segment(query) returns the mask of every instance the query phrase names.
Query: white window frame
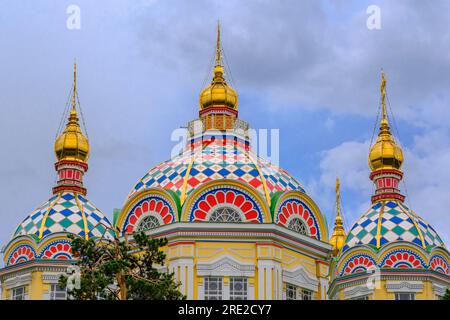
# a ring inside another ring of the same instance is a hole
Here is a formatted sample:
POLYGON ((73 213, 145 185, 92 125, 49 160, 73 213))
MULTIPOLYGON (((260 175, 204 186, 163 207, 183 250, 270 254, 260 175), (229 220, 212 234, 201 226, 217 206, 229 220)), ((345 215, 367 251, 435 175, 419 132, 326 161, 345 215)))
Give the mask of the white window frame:
POLYGON ((286 300, 297 300, 297 286, 287 283, 286 286, 286 300))
POLYGON ((67 300, 67 293, 66 288, 63 288, 61 287, 57 284, 50 284, 49 296, 49 300, 67 300), (64 294, 64 296, 59 296, 57 295, 64 294), (57 290, 60 289, 62 290, 57 290))
POLYGON ((356 296, 349 299, 350 300, 370 300, 369 297, 369 295, 362 295, 360 296, 356 296))
POLYGON ((286 283, 285 296, 287 301, 288 300, 313 300, 314 295, 314 291, 313 291, 309 289, 288 283, 286 283), (289 297, 288 291, 289 292, 294 293, 293 297, 289 297))
POLYGON ((300 286, 299 291, 300 300, 313 300, 313 291, 308 289, 302 288, 300 286))
POLYGON ((207 300, 223 300, 224 290, 224 284, 223 277, 215 276, 207 276, 209 277, 204 277, 203 281, 204 289, 204 299, 207 300), (216 283, 219 287, 215 290, 211 290, 209 286, 213 283, 216 283), (216 298, 214 299, 211 298, 216 298))
POLYGON ((28 300, 28 295, 27 286, 23 285, 25 286, 20 286, 12 288, 11 289, 11 300, 28 300), (22 289, 23 291, 23 292, 18 294, 17 291, 19 290, 22 289), (22 297, 19 299, 17 298, 22 297))
POLYGON ((395 292, 394 300, 416 300, 416 294, 413 292, 395 292), (399 297, 404 296, 405 296, 408 295, 408 299, 402 299, 399 297))
POLYGON ((230 277, 229 282, 229 299, 232 300, 247 300, 248 298, 248 286, 249 288, 248 282, 248 278, 246 277, 230 277), (242 282, 243 288, 240 292, 234 292, 234 290, 233 286, 234 282, 242 282))

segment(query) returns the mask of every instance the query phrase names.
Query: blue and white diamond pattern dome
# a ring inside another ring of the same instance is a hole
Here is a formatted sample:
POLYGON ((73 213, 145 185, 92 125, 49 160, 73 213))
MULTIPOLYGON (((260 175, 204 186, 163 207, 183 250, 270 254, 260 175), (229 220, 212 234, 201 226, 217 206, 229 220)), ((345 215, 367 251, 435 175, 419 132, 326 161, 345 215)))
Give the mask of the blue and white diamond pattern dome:
POLYGON ((413 243, 419 246, 430 250, 435 247, 445 247, 444 243, 439 236, 433 227, 422 218, 415 213, 400 201, 387 200, 374 203, 371 207, 352 227, 347 237, 346 242, 343 248, 343 253, 353 247, 360 245, 367 245, 378 248, 386 244, 398 241, 404 241, 413 243))
POLYGON ((23 235, 29 235, 36 239, 40 239, 53 233, 64 232, 71 233, 86 238, 97 238, 106 237, 108 238, 112 236, 111 224, 102 212, 84 196, 80 194, 72 192, 63 192, 53 195, 50 199, 36 209, 20 223, 13 236, 16 237, 23 235))

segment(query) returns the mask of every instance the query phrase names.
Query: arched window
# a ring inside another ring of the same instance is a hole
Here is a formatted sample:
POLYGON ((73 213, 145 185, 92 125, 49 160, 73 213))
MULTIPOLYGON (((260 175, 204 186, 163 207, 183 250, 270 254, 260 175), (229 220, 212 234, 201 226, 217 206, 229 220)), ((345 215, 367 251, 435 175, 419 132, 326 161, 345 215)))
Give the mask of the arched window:
POLYGON ((155 228, 159 226, 160 224, 157 218, 151 215, 144 217, 137 227, 137 231, 143 231, 155 228))
POLYGON ((239 212, 232 208, 227 207, 223 207, 217 209, 210 215, 209 222, 242 222, 242 218, 239 212))
POLYGON ((300 218, 295 217, 290 221, 288 225, 288 229, 290 229, 301 234, 306 235, 308 234, 306 225, 305 224, 300 218))

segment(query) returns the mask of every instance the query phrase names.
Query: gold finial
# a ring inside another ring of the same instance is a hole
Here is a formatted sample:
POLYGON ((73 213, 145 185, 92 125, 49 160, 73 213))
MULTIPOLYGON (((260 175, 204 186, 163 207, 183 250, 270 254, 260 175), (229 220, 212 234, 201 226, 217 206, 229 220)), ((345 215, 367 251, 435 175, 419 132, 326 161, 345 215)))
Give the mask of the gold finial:
POLYGON ((380 88, 381 94, 381 102, 382 112, 380 125, 380 129, 377 140, 371 148, 369 155, 369 165, 373 172, 380 169, 400 169, 403 162, 403 155, 402 150, 395 140, 390 130, 387 114, 386 101, 386 80, 384 71, 382 69, 381 78, 381 84, 380 88))
MULTIPOLYGON (((204 88, 200 94, 200 111, 201 111, 211 106, 223 106, 234 109, 232 110, 237 112, 238 97, 236 91, 229 85, 227 83, 224 76, 223 57, 222 55, 221 38, 220 22, 218 20, 217 29, 215 61, 215 65, 213 69, 213 78, 210 84, 205 88, 204 88)), ((214 127, 218 130, 217 126, 222 127, 221 123, 229 129, 233 127, 234 121, 223 121, 219 119, 229 117, 221 114, 215 118, 214 127)), ((204 127, 211 127, 212 119, 212 115, 209 122, 204 127)))
POLYGON ((345 240, 346 236, 344 227, 343 226, 343 222, 341 214, 340 201, 340 184, 339 179, 340 178, 336 177, 336 188, 335 186, 336 194, 336 214, 333 232, 330 238, 330 243, 332 246, 332 252, 335 257, 345 244, 345 240))
POLYGON ((73 87, 72 105, 72 109, 75 110, 76 110, 76 94, 77 96, 76 87, 76 61, 74 61, 74 66, 73 87))
POLYGON ((380 86, 381 91, 381 95, 382 113, 382 121, 383 119, 387 121, 386 102, 385 104, 386 94, 386 81, 385 77, 384 70, 382 70, 381 79, 381 88, 380 86))
POLYGON ((222 57, 220 39, 220 21, 218 21, 217 30, 216 48, 216 66, 222 66, 222 57))
POLYGON ((337 216, 341 216, 340 203, 340 182, 338 177, 336 177, 336 185, 335 189, 336 195, 336 214, 337 216))

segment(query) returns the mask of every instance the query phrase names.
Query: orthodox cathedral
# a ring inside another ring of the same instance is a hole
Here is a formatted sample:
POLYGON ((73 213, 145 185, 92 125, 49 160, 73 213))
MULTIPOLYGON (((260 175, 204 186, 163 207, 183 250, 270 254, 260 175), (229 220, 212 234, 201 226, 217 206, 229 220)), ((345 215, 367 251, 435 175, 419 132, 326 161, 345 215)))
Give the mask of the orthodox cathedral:
POLYGON ((376 187, 371 206, 346 233, 340 207, 339 180, 336 181, 336 217, 330 237, 325 216, 295 177, 258 155, 252 147, 248 123, 238 117, 238 94, 226 81, 218 26, 215 63, 211 83, 200 92, 198 117, 187 124, 188 136, 184 150, 174 157, 155 166, 142 176, 131 189, 121 209, 114 212, 113 223, 88 198, 83 179, 88 170, 89 142, 80 124, 75 64, 71 104, 65 128, 55 140, 55 168, 58 178, 50 197, 21 221, 2 251, 4 265, 0 272, 0 299, 66 299, 66 289, 58 287, 58 278, 75 262, 67 234, 73 234, 88 239, 112 238, 117 233, 121 236, 144 230, 149 236, 167 238, 168 243, 163 249, 167 256, 166 263, 159 268, 163 272, 173 272, 181 292, 189 299, 223 300, 246 299, 326 300, 331 299, 439 299, 450 285, 450 254, 434 229, 422 218, 405 205, 399 186, 402 176, 403 152, 392 135, 386 110, 385 95, 386 82, 383 73, 381 87, 381 119, 378 137, 369 154, 370 178, 376 187))

